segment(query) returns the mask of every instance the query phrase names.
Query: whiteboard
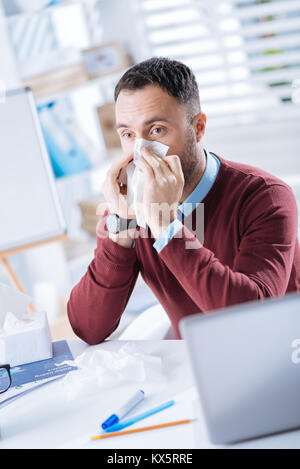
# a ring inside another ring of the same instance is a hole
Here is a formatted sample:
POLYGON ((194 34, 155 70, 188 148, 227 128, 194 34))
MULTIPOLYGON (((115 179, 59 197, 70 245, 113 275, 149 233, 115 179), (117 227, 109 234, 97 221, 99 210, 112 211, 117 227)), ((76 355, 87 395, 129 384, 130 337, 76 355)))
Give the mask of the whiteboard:
POLYGON ((31 90, 27 88, 7 92, 5 100, 0 103, 0 252, 42 241, 64 234, 66 230, 66 224, 62 212, 56 188, 55 181, 51 165, 45 145, 34 100, 31 90))

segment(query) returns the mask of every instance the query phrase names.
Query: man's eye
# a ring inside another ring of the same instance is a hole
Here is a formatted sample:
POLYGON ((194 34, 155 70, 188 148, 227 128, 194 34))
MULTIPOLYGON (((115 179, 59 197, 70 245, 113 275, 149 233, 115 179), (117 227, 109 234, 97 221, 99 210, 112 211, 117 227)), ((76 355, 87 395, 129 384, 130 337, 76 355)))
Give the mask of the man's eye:
POLYGON ((130 138, 131 138, 132 134, 128 132, 125 132, 123 135, 123 137, 127 139, 130 138))
POLYGON ((154 128, 152 132, 156 135, 157 135, 163 132, 164 129, 162 128, 154 128))

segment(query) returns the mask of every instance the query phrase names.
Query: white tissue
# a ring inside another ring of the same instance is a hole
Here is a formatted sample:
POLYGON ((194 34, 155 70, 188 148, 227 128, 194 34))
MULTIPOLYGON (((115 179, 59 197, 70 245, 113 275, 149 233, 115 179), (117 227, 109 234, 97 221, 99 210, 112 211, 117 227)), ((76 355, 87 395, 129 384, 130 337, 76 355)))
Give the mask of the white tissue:
POLYGON ((22 321, 24 313, 31 301, 31 299, 28 295, 24 294, 13 288, 9 286, 0 283, 0 329, 5 328, 4 324, 8 315, 8 322, 12 320, 11 316, 13 315, 16 320, 22 321))
POLYGON ((18 330, 24 326, 32 322, 34 320, 32 319, 25 319, 21 320, 16 317, 13 313, 9 312, 8 312, 5 317, 5 318, 2 330, 3 331, 8 334, 14 331, 18 330))
POLYGON ((141 155, 141 148, 146 147, 151 148, 159 157, 165 157, 169 149, 169 147, 157 141, 150 141, 143 139, 135 139, 134 156, 134 160, 125 167, 126 177, 123 170, 121 171, 119 181, 127 184, 127 203, 133 208, 136 215, 137 224, 141 227, 146 228, 146 224, 143 215, 142 204, 144 185, 144 176, 142 171, 137 166, 137 162, 141 155))
POLYGON ((0 283, 0 363, 6 363, 11 365, 12 367, 53 357, 52 342, 46 312, 38 312, 30 314, 26 314, 26 310, 31 301, 30 297, 9 286, 0 283))
POLYGON ((163 385, 165 381, 162 371, 162 361, 160 357, 151 355, 139 350, 137 346, 131 343, 126 343, 117 351, 110 351, 102 349, 93 350, 89 349, 81 354, 73 361, 66 361, 56 366, 67 364, 72 366, 76 365, 78 369, 66 375, 60 382, 63 388, 64 394, 70 399, 76 398, 80 395, 84 396, 96 393, 102 389, 108 389, 126 382, 143 383, 147 381, 148 384, 154 382, 163 385))

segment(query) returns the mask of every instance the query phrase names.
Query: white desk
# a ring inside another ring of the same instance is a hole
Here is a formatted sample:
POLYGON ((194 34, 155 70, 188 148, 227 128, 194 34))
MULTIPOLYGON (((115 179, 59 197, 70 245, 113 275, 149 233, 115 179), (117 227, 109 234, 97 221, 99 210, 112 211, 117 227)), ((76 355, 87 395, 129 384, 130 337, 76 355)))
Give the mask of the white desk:
MULTIPOLYGON (((228 446, 214 446, 209 443, 198 405, 191 402, 177 404, 143 421, 142 426, 196 416, 198 420, 194 423, 97 441, 91 441, 91 436, 99 433, 100 423, 114 410, 121 396, 130 395, 137 387, 137 383, 124 384, 121 389, 117 387, 71 401, 63 395, 60 382, 56 382, 32 392, 13 402, 6 407, 0 409, 0 422, 2 438, 0 442, 0 449, 9 448, 79 448, 112 449, 131 448, 170 449, 219 448, 300 448, 300 430, 228 446)), ((194 384, 187 361, 184 341, 170 340, 172 341, 140 341, 135 343, 146 352, 161 357, 166 381, 154 392, 155 384, 144 382, 144 388, 152 389, 144 403, 139 407, 139 412, 163 402, 188 389, 194 384)), ((69 342, 74 356, 80 354, 88 346, 79 340, 69 342)), ((124 341, 110 341, 95 347, 115 351, 124 345, 124 341)), ((135 426, 141 426, 140 422, 135 426)))

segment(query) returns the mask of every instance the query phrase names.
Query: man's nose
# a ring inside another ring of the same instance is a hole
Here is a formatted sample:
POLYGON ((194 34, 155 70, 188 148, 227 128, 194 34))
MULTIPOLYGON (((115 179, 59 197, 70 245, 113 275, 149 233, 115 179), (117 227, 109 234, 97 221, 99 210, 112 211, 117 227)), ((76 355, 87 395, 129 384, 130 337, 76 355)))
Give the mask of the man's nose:
POLYGON ((136 136, 135 139, 141 139, 139 138, 148 139, 148 131, 146 130, 138 130, 140 131, 136 131, 135 136, 136 136))

